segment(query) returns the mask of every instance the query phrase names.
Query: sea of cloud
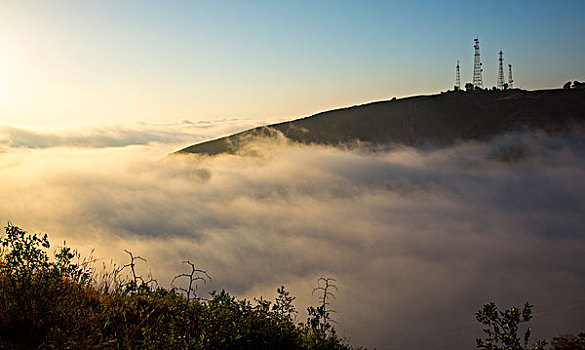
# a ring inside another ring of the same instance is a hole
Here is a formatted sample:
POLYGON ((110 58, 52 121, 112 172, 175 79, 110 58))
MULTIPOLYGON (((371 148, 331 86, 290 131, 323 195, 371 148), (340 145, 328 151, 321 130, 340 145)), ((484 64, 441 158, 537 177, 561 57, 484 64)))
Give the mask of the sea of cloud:
POLYGON ((333 303, 338 330, 355 344, 370 347, 412 349, 473 349, 475 337, 482 335, 473 313, 490 300, 506 308, 529 301, 537 306, 533 332, 536 338, 584 330, 585 314, 585 138, 582 132, 557 137, 522 132, 483 142, 470 142, 443 149, 396 147, 382 150, 362 148, 343 150, 330 147, 291 144, 282 138, 254 140, 238 155, 203 156, 189 155, 167 157, 168 153, 198 140, 245 128, 249 122, 223 121, 206 125, 186 123, 100 128, 66 131, 29 130, 12 126, 0 126, 0 219, 34 232, 47 232, 54 244, 66 243, 87 253, 93 247, 98 258, 126 263, 125 248, 149 260, 138 267, 143 275, 151 272, 163 286, 168 286, 173 276, 185 271, 181 261, 188 259, 209 272, 213 282, 199 288, 200 293, 221 288, 239 296, 273 298, 277 287, 283 284, 297 297, 296 306, 301 311, 318 300, 311 293, 319 277, 334 277, 339 290, 333 303))

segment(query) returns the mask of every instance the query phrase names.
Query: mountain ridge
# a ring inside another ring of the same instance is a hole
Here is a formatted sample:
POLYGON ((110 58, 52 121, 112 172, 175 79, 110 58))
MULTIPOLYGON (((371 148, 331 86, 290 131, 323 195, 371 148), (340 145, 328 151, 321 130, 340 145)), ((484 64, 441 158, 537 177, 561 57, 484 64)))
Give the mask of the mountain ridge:
POLYGON ((225 153, 234 154, 249 142, 251 137, 272 137, 279 132, 291 141, 305 144, 315 144, 350 147, 355 144, 370 144, 376 146, 390 144, 402 144, 410 146, 447 146, 461 141, 474 140, 483 140, 501 133, 524 130, 540 130, 546 132, 557 132, 569 130, 577 125, 585 126, 585 89, 554 89, 529 91, 521 90, 497 91, 450 92, 432 95, 415 96, 376 102, 326 111, 295 120, 257 127, 238 133, 192 145, 175 152, 213 155, 225 153))

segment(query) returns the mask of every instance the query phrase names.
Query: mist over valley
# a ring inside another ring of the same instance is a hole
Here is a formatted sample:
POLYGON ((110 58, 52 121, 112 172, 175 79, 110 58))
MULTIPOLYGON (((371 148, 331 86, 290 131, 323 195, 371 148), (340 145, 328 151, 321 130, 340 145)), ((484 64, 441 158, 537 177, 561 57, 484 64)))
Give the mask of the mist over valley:
POLYGON ((31 232, 47 232, 54 243, 64 241, 86 253, 93 247, 101 262, 126 262, 125 248, 149 260, 137 266, 143 274, 152 273, 164 287, 183 269, 182 260, 190 259, 209 272, 214 281, 198 287, 200 293, 223 288, 241 297, 274 297, 277 286, 285 285, 296 298, 295 304, 300 311, 317 302, 311 294, 318 277, 335 277, 339 290, 332 305, 338 331, 356 345, 380 348, 421 349, 472 348, 481 331, 473 316, 475 311, 490 300, 504 306, 534 303, 536 314, 531 328, 538 339, 564 333, 583 331, 585 276, 583 219, 585 212, 585 138, 582 127, 572 126, 555 133, 545 128, 514 128, 481 137, 472 137, 438 145, 426 144, 354 142, 350 147, 324 143, 296 142, 276 127, 269 135, 251 135, 232 153, 167 155, 193 141, 210 139, 250 128, 249 121, 231 121, 229 127, 222 121, 207 124, 127 125, 105 129, 91 128, 73 132, 37 130, 7 126, 0 127, 0 216, 31 232))

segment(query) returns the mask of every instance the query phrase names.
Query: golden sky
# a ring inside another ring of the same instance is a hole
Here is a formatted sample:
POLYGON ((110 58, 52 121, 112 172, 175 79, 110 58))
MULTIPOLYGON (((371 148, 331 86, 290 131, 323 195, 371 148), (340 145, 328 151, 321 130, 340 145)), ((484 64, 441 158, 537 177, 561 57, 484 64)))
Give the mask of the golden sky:
POLYGON ((185 119, 208 120, 221 118, 292 119, 329 109, 399 96, 434 93, 453 88, 455 60, 461 60, 463 82, 471 80, 472 39, 480 35, 486 86, 495 85, 497 52, 503 50, 506 63, 514 63, 516 85, 527 88, 559 87, 567 80, 578 79, 585 74, 580 58, 585 51, 580 24, 581 2, 519 4, 472 4, 465 2, 442 4, 424 1, 410 4, 376 1, 366 3, 301 1, 289 3, 178 1, 168 4, 145 1, 116 2, 112 1, 6 1, 0 3, 0 122, 30 126, 64 125, 127 120, 173 121, 185 119))

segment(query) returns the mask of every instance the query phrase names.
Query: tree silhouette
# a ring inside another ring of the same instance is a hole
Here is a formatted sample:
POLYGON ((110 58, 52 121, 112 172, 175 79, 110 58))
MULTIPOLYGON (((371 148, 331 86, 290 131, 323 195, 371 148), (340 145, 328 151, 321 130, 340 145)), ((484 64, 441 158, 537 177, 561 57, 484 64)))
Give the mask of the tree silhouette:
POLYGON ((193 293, 193 297, 197 299, 197 281, 202 281, 206 284, 208 280, 211 281, 212 279, 205 270, 197 269, 193 263, 189 260, 185 260, 182 264, 188 264, 191 268, 191 272, 181 274, 174 277, 171 283, 172 288, 178 290, 185 292, 187 301, 191 300, 191 293, 193 293), (178 279, 184 277, 188 278, 188 288, 177 287, 174 286, 174 282, 178 279))
POLYGON ((120 286, 123 292, 132 294, 133 293, 141 293, 145 292, 150 291, 150 284, 158 285, 157 281, 153 279, 152 274, 149 274, 149 279, 145 280, 141 275, 137 275, 136 270, 136 261, 140 260, 146 262, 147 260, 140 256, 134 256, 133 253, 125 249, 124 250, 130 257, 130 262, 124 265, 114 273, 117 275, 127 268, 130 268, 131 276, 130 280, 126 282, 121 282, 120 286))

